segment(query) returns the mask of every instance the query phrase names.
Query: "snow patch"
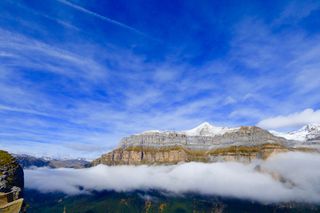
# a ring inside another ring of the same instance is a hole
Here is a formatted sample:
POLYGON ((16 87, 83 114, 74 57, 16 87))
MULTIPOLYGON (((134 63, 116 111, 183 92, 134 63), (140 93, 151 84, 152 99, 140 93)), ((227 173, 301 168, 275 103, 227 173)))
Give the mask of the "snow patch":
POLYGON ((181 133, 183 133, 187 135, 188 136, 211 136, 222 135, 228 132, 232 132, 237 130, 240 128, 236 128, 222 127, 214 126, 208 123, 209 122, 205 122, 190 130, 181 131, 181 133))
POLYGON ((154 130, 150 130, 143 132, 137 135, 145 135, 157 133, 166 134, 173 133, 184 134, 188 136, 211 136, 222 135, 228 132, 232 132, 237 130, 240 128, 236 128, 222 127, 214 126, 207 122, 205 122, 194 128, 189 130, 177 131, 166 131, 154 130))

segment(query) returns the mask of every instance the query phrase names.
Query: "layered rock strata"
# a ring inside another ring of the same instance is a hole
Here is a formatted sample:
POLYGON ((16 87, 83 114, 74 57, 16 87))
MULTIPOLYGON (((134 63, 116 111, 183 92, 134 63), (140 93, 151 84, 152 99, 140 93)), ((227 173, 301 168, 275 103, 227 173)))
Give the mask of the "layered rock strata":
MULTIPOLYGON (((153 131, 127 137, 122 140, 118 148, 104 155, 92 162, 93 165, 101 164, 112 165, 128 165, 151 164, 175 164, 181 162, 187 162, 194 161, 203 162, 234 161, 249 162, 254 159, 258 158, 263 159, 267 158, 271 155, 276 153, 297 150, 291 146, 292 142, 280 137, 276 137, 267 131, 257 127, 251 126, 249 127, 242 127, 223 132, 222 134, 216 134, 208 136, 200 135, 190 135, 184 132, 158 132, 153 131)), ((203 128, 207 128, 205 125, 203 128)))

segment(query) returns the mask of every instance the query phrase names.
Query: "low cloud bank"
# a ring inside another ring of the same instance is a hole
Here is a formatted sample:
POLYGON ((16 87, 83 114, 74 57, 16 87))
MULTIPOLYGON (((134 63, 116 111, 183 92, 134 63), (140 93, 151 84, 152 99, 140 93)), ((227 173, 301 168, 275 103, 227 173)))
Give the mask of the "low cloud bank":
POLYGON ((288 128, 301 126, 312 123, 320 123, 320 109, 316 110, 310 109, 305 109, 305 110, 284 116, 280 116, 272 117, 265 119, 259 122, 257 125, 263 128, 271 129, 288 128))
POLYGON ((298 153, 291 153, 278 154, 266 161, 259 161, 248 164, 244 164, 233 162, 210 163, 210 164, 193 162, 170 166, 116 166, 112 167, 101 165, 95 167, 84 169, 59 169, 39 168, 25 171, 26 188, 38 190, 42 192, 63 192, 72 195, 89 192, 91 190, 114 190, 119 192, 154 189, 167 191, 178 194, 182 193, 191 192, 207 195, 215 195, 254 200, 266 203, 292 201, 318 203, 320 202, 320 155, 316 154, 298 153), (257 170, 257 164, 261 168, 257 170))

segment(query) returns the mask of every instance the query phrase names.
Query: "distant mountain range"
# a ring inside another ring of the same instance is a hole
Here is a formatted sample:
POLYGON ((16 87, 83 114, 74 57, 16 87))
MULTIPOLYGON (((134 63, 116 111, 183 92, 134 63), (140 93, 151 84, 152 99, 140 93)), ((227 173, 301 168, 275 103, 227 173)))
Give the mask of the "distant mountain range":
POLYGON ((90 162, 87 161, 82 159, 63 159, 45 158, 41 158, 23 154, 24 155, 14 155, 14 156, 17 160, 17 161, 23 168, 40 167, 60 168, 85 168, 90 167, 90 162))
POLYGON ((299 151, 318 152, 320 145, 320 125, 312 124, 306 126, 295 132, 283 133, 272 131, 268 131, 258 127, 252 126, 245 126, 233 128, 223 127, 217 127, 206 122, 190 130, 182 131, 165 131, 153 130, 129 136, 122 139, 118 147, 114 150, 93 161, 93 165, 101 164, 112 165, 131 164, 135 165, 142 164, 172 164, 182 162, 196 161, 205 162, 228 161, 234 161, 249 162, 256 158, 265 159, 272 155, 280 152, 299 151))

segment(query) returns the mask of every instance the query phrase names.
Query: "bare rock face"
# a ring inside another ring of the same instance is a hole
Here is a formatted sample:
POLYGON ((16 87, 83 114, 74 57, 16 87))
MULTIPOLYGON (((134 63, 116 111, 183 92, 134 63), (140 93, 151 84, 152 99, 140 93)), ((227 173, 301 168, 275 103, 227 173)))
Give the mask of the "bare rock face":
POLYGON ((24 182, 24 175, 23 170, 14 157, 7 152, 0 150, 0 192, 1 192, 5 193, 13 191, 15 199, 21 198, 23 196, 24 182))
POLYGON ((256 145, 268 143, 284 143, 287 141, 285 139, 277 137, 273 135, 267 131, 257 127, 240 127, 239 129, 227 132, 223 134, 218 134, 211 136, 202 136, 200 135, 190 136, 186 134, 177 132, 165 132, 145 133, 137 135, 133 135, 125 138, 121 141, 120 146, 124 148, 131 146, 146 146, 150 147, 155 146, 155 147, 168 146, 177 146, 181 145, 188 148, 193 149, 208 149, 225 147, 235 145, 256 145))
POLYGON ((104 155, 92 162, 93 165, 103 164, 110 165, 128 165, 151 164, 175 164, 181 162, 197 161, 202 162, 233 161, 250 162, 251 160, 259 158, 264 159, 273 154, 294 150, 288 144, 288 140, 273 135, 267 131, 257 127, 251 126, 231 129, 227 131, 223 130, 223 134, 202 135, 188 134, 184 132, 165 132, 153 131, 127 137, 122 140, 118 148, 104 155))

